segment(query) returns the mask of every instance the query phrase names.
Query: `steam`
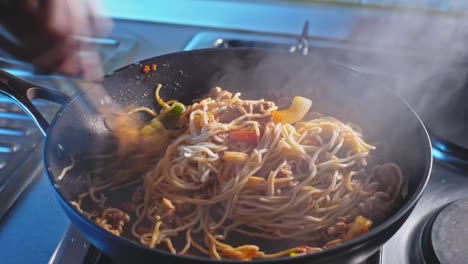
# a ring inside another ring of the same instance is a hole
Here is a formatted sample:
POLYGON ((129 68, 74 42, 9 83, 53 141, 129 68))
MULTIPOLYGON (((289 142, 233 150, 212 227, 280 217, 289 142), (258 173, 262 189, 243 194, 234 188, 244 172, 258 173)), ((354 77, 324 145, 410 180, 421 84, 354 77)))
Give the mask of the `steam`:
MULTIPOLYGON (((309 54, 313 56, 326 57, 353 67, 357 70, 372 75, 397 93, 412 106, 432 133, 468 148, 468 137, 462 136, 468 129, 468 124, 464 121, 468 108, 468 104, 464 102, 468 95, 467 83, 468 71, 468 23, 465 17, 439 13, 425 13, 417 11, 397 11, 393 12, 374 10, 362 15, 353 25, 350 36, 350 42, 344 49, 314 46, 314 38, 311 39, 309 54)), ((317 68, 312 72, 307 69, 298 69, 294 63, 286 65, 268 57, 259 60, 255 67, 246 69, 242 61, 235 58, 223 67, 226 76, 215 76, 214 84, 229 90, 244 88, 246 98, 263 98, 266 86, 273 90, 283 88, 287 93, 289 88, 321 86, 320 80, 325 84, 330 84, 336 73, 319 68, 321 76, 317 76, 317 68), (284 82, 285 77, 281 76, 282 69, 289 72, 292 67, 296 69, 296 77, 284 82), (319 80, 319 83, 300 83, 305 80, 319 80), (245 87, 236 87, 240 83, 245 87), (278 87, 280 83, 283 87, 278 87)), ((397 117, 391 121, 394 130, 398 126, 404 126, 404 121, 398 119, 398 112, 397 117)), ((347 86, 346 80, 338 85, 347 86)), ((309 21, 312 25, 321 21, 309 21)), ((424 5, 424 0, 417 3, 424 5)))
POLYGON ((382 73, 384 78, 389 80, 389 86, 394 88, 416 111, 431 130, 442 136, 468 146, 468 141, 461 141, 459 136, 466 130, 463 118, 468 109, 463 102, 468 95, 468 91, 464 87, 466 82, 468 70, 468 28, 465 17, 436 14, 429 15, 413 12, 396 12, 378 19, 375 17, 369 20, 358 23, 353 34, 359 43, 365 46, 368 51, 374 51, 378 56, 371 58, 348 57, 350 64, 362 67, 375 72, 382 73))

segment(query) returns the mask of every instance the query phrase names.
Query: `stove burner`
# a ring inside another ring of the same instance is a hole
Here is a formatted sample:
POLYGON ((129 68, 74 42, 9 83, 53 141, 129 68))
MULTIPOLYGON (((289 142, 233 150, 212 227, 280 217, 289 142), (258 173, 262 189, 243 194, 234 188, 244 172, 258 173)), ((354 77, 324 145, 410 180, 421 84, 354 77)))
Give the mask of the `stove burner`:
POLYGON ((421 238, 421 245, 422 253, 425 263, 430 264, 462 264, 467 263, 466 257, 468 250, 468 197, 449 204, 443 208, 429 219, 424 228, 421 238))

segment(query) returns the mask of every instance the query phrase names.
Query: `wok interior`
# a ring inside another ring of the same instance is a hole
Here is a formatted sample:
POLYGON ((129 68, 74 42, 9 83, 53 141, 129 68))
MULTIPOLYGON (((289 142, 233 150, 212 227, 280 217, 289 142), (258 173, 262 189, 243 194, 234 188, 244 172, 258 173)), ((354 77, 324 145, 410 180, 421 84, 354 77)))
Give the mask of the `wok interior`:
MULTIPOLYGON (((204 51, 159 57, 142 62, 142 64, 158 64, 158 70, 150 75, 149 79, 145 80, 147 76, 141 73, 141 65, 131 65, 107 77, 104 82, 104 86, 115 103, 123 107, 131 105, 149 107, 159 109, 153 97, 154 89, 157 83, 162 83, 161 96, 166 99, 176 99, 186 104, 190 104, 194 98, 200 98, 207 94, 211 88, 218 86, 234 92, 241 92, 244 99, 268 99, 279 93, 289 97, 301 95, 313 100, 313 110, 359 125, 363 129, 365 141, 378 147, 373 156, 381 162, 394 162, 399 165, 408 181, 408 200, 414 194, 426 173, 428 164, 427 155, 429 146, 425 132, 418 119, 397 96, 385 90, 379 82, 360 76, 341 66, 319 58, 315 58, 256 51, 237 51, 204 51)), ((63 110, 50 132, 46 152, 46 162, 57 189, 65 199, 72 200, 80 193, 86 191, 86 182, 73 174, 68 174, 61 182, 56 179, 64 167, 70 165, 70 154, 77 160, 83 157, 98 153, 111 153, 115 145, 112 137, 104 125, 102 116, 89 108, 83 96, 78 96, 63 110)), ((242 238, 243 242, 263 244, 253 239, 242 238)))

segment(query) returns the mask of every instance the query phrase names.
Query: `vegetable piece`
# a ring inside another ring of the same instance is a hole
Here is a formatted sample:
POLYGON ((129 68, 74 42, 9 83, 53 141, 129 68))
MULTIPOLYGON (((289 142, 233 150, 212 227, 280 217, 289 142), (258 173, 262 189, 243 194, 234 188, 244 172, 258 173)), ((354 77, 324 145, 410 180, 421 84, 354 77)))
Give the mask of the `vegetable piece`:
POLYGON ((149 65, 144 65, 142 69, 142 72, 146 74, 150 72, 150 68, 149 65))
POLYGON ((143 136, 148 136, 152 135, 156 132, 164 128, 171 129, 175 127, 180 117, 185 111, 185 106, 181 103, 175 102, 168 111, 163 113, 158 117, 151 120, 150 123, 142 127, 140 131, 143 136))
POLYGON ((251 245, 244 245, 235 248, 229 247, 223 248, 221 254, 224 256, 237 260, 247 261, 251 261, 254 258, 259 254, 259 249, 257 246, 251 245))
POLYGON ((298 96, 294 97, 290 107, 287 109, 279 111, 272 111, 272 119, 274 123, 292 124, 297 122, 301 120, 307 114, 310 109, 312 105, 312 101, 303 97, 298 96))
POLYGON ((248 155, 244 153, 240 152, 232 151, 225 151, 223 155, 223 160, 227 162, 230 162, 237 163, 241 164, 246 162, 248 158, 248 155))
MULTIPOLYGON (((267 186, 267 179, 255 176, 250 176, 245 187, 246 189, 263 190, 268 187, 267 186)), ((275 188, 282 188, 286 187, 292 182, 294 178, 292 177, 288 177, 284 178, 277 178, 273 180, 273 181, 275 188)))
POLYGON ((305 187, 301 187, 300 190, 305 192, 309 192, 312 191, 317 190, 317 188, 313 186, 303 186, 305 187))
POLYGON ((162 106, 162 108, 159 120, 163 123, 166 128, 170 129, 175 128, 179 119, 185 111, 186 110, 185 106, 181 103, 176 101, 177 100, 171 100, 167 102, 161 99, 159 93, 162 86, 161 84, 158 84, 155 90, 155 98, 158 103, 162 106))
POLYGON ((162 87, 162 85, 160 84, 158 84, 155 90, 155 98, 159 105, 160 104, 163 108, 164 109, 168 109, 171 107, 168 104, 161 99, 159 94, 160 90, 162 87))
POLYGON ((166 212, 172 222, 172 220, 176 211, 176 207, 173 204, 169 199, 163 197, 162 199, 162 203, 166 210, 166 212))
POLYGON ((180 118, 185 111, 186 110, 185 106, 182 103, 176 102, 174 103, 173 103, 169 110, 161 115, 159 119, 160 121, 166 128, 171 129, 175 128, 180 118))
POLYGON ((247 181, 248 186, 250 184, 265 184, 266 182, 267 181, 263 178, 255 176, 252 176, 248 178, 248 183, 247 181))
POLYGON ((301 255, 316 253, 322 251, 322 249, 321 248, 313 247, 309 247, 304 245, 302 246, 296 247, 294 252, 290 252, 289 256, 292 257, 303 256, 301 255))
POLYGON ((353 223, 347 233, 343 238, 343 241, 346 241, 352 239, 361 235, 368 232, 370 229, 373 223, 372 221, 360 215, 358 215, 355 219, 353 223))
POLYGON ((168 113, 171 113, 177 115, 181 115, 185 110, 185 106, 181 103, 180 103, 175 100, 171 100, 167 102, 163 101, 159 94, 162 87, 162 85, 160 84, 158 84, 155 90, 155 98, 158 103, 159 104, 163 107, 163 111, 169 109, 168 113), (171 105, 168 104, 171 103, 171 105))
POLYGON ((150 136, 154 134, 156 132, 163 128, 163 124, 156 118, 152 120, 151 119, 150 123, 144 126, 140 129, 141 134, 144 136, 150 136))
POLYGON ((238 131, 232 131, 229 133, 229 137, 232 139, 242 142, 250 144, 257 144, 258 140, 258 138, 255 132, 254 131, 250 131, 240 130, 238 131))
POLYGON ((182 103, 176 102, 174 104, 173 102, 171 109, 170 108, 169 113, 180 116, 185 111, 185 107, 182 103))

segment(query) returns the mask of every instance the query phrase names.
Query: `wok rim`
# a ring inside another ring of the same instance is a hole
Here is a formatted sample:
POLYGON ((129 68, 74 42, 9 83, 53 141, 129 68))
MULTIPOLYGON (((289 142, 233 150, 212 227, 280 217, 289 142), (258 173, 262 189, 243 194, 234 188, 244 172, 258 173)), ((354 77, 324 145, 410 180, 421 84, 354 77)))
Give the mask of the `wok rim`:
MULTIPOLYGON (((428 131, 418 114, 414 110, 402 97, 397 94, 386 85, 382 85, 383 92, 398 99, 406 109, 408 114, 413 115, 421 130, 422 141, 426 141, 425 160, 425 172, 415 190, 407 201, 391 216, 365 234, 339 245, 328 248, 320 252, 294 257, 285 257, 270 259, 254 259, 249 263, 285 263, 289 261, 298 260, 330 259, 335 255, 342 255, 344 252, 365 246, 366 241, 371 241, 387 232, 390 227, 398 225, 397 231, 391 234, 387 241, 400 229, 422 195, 424 190, 429 182, 433 164, 432 146, 428 131), (403 220, 403 224, 398 224, 399 220, 403 220)), ((208 257, 196 256, 186 256, 175 254, 156 248, 150 248, 127 237, 120 236, 116 236, 106 231, 95 223, 78 212, 73 206, 69 200, 65 198, 60 189, 61 185, 51 171, 48 165, 50 162, 47 152, 50 142, 50 135, 63 115, 60 114, 75 100, 83 96, 83 92, 74 95, 70 100, 69 100, 61 106, 54 117, 46 134, 43 149, 43 157, 44 167, 51 184, 58 198, 61 205, 67 207, 63 209, 72 213, 99 236, 111 240, 116 240, 126 244, 126 246, 135 247, 139 250, 149 251, 153 254, 157 253, 169 258, 178 259, 193 260, 208 263, 237 263, 245 261, 229 260, 216 260, 208 257)), ((224 52, 238 53, 247 52, 251 52, 257 54, 274 54, 278 55, 289 53, 276 50, 272 50, 257 48, 224 48, 222 49, 205 49, 186 51, 179 51, 149 58, 126 65, 106 75, 105 78, 108 78, 119 72, 123 71, 136 64, 143 64, 156 58, 163 59, 167 57, 182 56, 187 56, 187 54, 204 54, 224 52)), ((329 63, 334 66, 342 69, 362 80, 368 82, 370 79, 363 74, 348 66, 338 62, 325 58, 315 57, 319 60, 329 63)), ((290 56, 302 56, 304 55, 292 54, 290 56)), ((75 225, 73 221, 70 222, 75 225)))

